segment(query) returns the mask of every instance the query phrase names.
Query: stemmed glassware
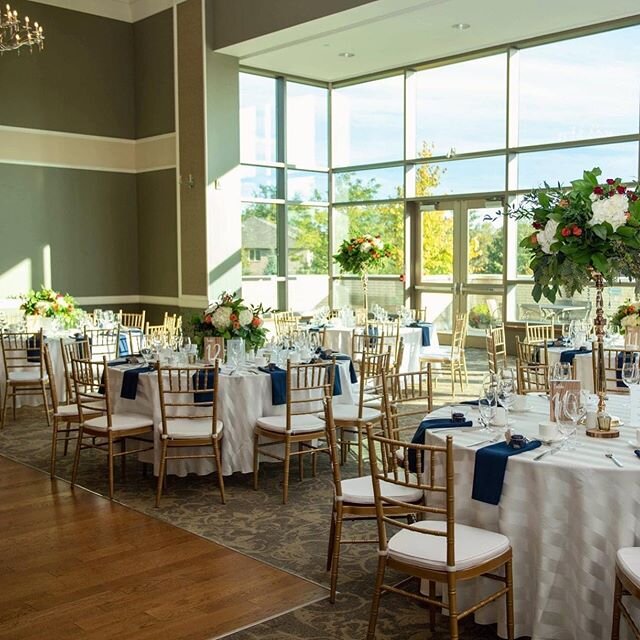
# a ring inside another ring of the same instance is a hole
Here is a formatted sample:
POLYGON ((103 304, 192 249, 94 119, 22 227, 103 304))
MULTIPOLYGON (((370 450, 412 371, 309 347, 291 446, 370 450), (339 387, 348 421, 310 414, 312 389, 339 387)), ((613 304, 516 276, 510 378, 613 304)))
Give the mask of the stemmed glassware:
POLYGON ((482 388, 479 394, 478 403, 479 416, 482 427, 479 431, 493 433, 491 423, 495 420, 498 402, 497 380, 494 375, 490 374, 484 378, 482 388))
POLYGON ((576 434, 578 421, 586 414, 586 407, 584 401, 584 396, 580 393, 570 391, 564 394, 562 401, 562 414, 558 420, 560 432, 566 435, 566 447, 571 450, 576 447, 576 443, 571 438, 576 434), (571 422, 566 422, 568 418, 571 422))
POLYGON ((497 385, 497 398, 499 403, 505 410, 505 430, 509 428, 509 412, 516 400, 517 388, 515 370, 511 368, 504 368, 499 371, 497 385))
POLYGON ((551 370, 550 380, 555 381, 559 381, 570 380, 572 376, 572 368, 570 363, 556 362, 553 366, 551 370))

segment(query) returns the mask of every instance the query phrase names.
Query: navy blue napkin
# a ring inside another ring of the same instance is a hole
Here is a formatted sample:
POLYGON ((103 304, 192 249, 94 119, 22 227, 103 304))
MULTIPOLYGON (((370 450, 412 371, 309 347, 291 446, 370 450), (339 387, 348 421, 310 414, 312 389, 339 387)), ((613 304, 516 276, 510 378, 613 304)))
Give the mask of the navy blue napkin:
POLYGON ((201 369, 194 373, 192 377, 193 387, 196 391, 194 393, 194 402, 199 403, 213 403, 213 392, 203 392, 203 390, 212 389, 214 388, 215 373, 215 368, 211 368, 201 369))
POLYGON ((591 353, 591 349, 582 348, 576 349, 566 350, 560 353, 560 363, 567 363, 572 364, 576 354, 582 354, 591 353))
POLYGON ((279 405, 286 404, 286 371, 274 365, 272 365, 265 367, 259 367, 259 370, 269 374, 271 376, 272 396, 272 405, 276 406, 279 405))
POLYGON ((463 401, 456 404, 458 404, 462 405, 477 406, 479 405, 479 400, 477 399, 473 399, 475 400, 471 400, 463 401))
POLYGON ((119 337, 118 356, 126 356, 131 355, 129 351, 129 345, 126 334, 120 334, 119 337))
MULTIPOLYGON (((86 337, 85 335, 77 332, 74 336, 74 340, 79 343, 83 342, 86 340, 90 346, 92 342, 90 337, 86 337)), ((80 345, 78 352, 77 352, 81 359, 90 359, 91 353, 85 353, 85 349, 84 345, 80 345)))
POLYGON ((418 322, 413 322, 410 326, 414 328, 421 328, 422 332, 422 346, 425 347, 431 346, 430 336, 433 325, 432 323, 418 322))
POLYGON ((472 499, 495 505, 499 503, 502 491, 507 463, 509 457, 515 455, 538 448, 542 443, 538 440, 533 440, 521 448, 512 448, 505 442, 501 442, 481 448, 476 452, 472 494, 472 499))
POLYGON ((36 363, 40 363, 41 351, 41 343, 39 334, 31 337, 27 341, 27 362, 36 363))
MULTIPOLYGON (((345 361, 349 360, 349 368, 350 380, 352 384, 358 383, 358 380, 353 363, 350 356, 344 354, 336 353, 325 351, 319 350, 320 358, 327 360, 331 360, 333 357, 336 360, 345 361)), ((334 393, 334 395, 340 395, 335 393, 334 393)), ((336 371, 336 375, 339 373, 336 371)))
MULTIPOLYGON (((472 427, 473 423, 469 420, 465 421, 455 421, 450 418, 427 418, 420 423, 411 441, 414 444, 425 444, 425 433, 428 429, 451 428, 457 428, 472 427)), ((417 467, 416 450, 410 449, 408 453, 409 463, 409 472, 417 472, 417 467)))
POLYGON ((123 375, 120 398, 134 400, 136 399, 139 374, 154 371, 153 367, 146 365, 141 367, 129 369, 124 371, 123 375))

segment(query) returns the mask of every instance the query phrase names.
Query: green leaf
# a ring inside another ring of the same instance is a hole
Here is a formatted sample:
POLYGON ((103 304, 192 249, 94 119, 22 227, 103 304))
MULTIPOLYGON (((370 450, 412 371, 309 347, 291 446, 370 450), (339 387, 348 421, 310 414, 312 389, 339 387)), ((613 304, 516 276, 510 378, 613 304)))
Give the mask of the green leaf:
POLYGON ((540 203, 541 206, 545 208, 549 208, 550 202, 548 195, 544 191, 540 191, 539 193, 538 191, 538 199, 540 203))
POLYGON ((637 233, 637 230, 631 227, 625 225, 618 227, 615 233, 626 238, 634 237, 637 233))
POLYGON ((609 268, 608 262, 603 254, 599 253, 594 253, 591 257, 591 261, 593 265, 600 273, 604 273, 608 272, 609 268))
POLYGON ((532 291, 532 296, 535 301, 535 302, 539 302, 542 296, 542 286, 538 283, 536 283, 533 288, 532 291))
POLYGON ((597 224, 593 226, 592 225, 591 229, 596 236, 603 240, 606 240, 607 236, 607 230, 604 226, 603 224, 597 224))

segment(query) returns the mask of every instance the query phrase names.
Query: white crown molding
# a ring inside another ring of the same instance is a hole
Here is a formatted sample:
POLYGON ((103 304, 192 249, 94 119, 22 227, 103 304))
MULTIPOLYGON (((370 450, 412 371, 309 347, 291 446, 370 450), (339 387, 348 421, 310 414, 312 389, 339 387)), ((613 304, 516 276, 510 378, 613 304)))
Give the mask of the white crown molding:
POLYGON ((132 23, 161 12, 185 1, 186 0, 36 0, 40 3, 117 20, 132 23))

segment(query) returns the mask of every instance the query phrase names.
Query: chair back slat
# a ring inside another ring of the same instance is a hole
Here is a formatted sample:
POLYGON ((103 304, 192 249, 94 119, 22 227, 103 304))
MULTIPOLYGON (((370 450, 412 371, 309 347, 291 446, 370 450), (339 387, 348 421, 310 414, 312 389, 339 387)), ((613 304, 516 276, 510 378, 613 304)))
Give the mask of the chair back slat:
POLYGON ((542 392, 547 393, 549 390, 549 359, 546 341, 536 342, 524 341, 518 336, 516 339, 516 368, 518 389, 520 394, 525 394, 535 392, 542 392))
POLYGON ((76 400, 80 422, 84 422, 84 414, 93 417, 96 411, 96 402, 103 401, 103 406, 107 416, 108 431, 112 426, 112 411, 109 387, 109 373, 107 359, 104 355, 100 360, 87 357, 79 358, 71 357, 71 366, 76 400))
POLYGON ((555 328, 553 324, 534 324, 526 323, 525 328, 525 340, 528 342, 540 342, 544 341, 547 342, 555 339, 555 328))
POLYGON ((487 329, 486 336, 486 348, 489 368, 489 372, 496 374, 501 368, 505 368, 507 364, 506 341, 505 337, 504 324, 491 329, 487 329))
MULTIPOLYGON (((603 357, 605 384, 605 393, 628 394, 629 390, 622 378, 622 370, 625 362, 631 359, 637 353, 637 349, 613 348, 603 348, 603 357)), ((597 342, 592 343, 592 366, 594 385, 597 391, 598 387, 598 349, 597 342)))
POLYGON ((38 372, 41 380, 44 377, 45 369, 43 349, 44 345, 44 338, 42 330, 38 332, 26 332, 4 333, 1 341, 5 375, 7 379, 10 373, 17 371, 29 371, 33 373, 38 372))
POLYGON ((316 362, 309 364, 292 364, 290 360, 287 361, 286 380, 286 430, 291 431, 293 417, 297 415, 315 415, 324 411, 324 400, 327 395, 331 395, 336 369, 336 364, 334 359, 328 361, 316 362))
POLYGON ((105 357, 109 360, 117 358, 120 353, 120 327, 118 326, 112 329, 97 328, 93 329, 86 327, 84 333, 91 346, 91 357, 98 361, 105 357))
POLYGON ((390 373, 383 372, 382 382, 385 401, 386 421, 389 437, 400 439, 400 434, 404 429, 415 430, 415 425, 412 420, 410 426, 403 427, 401 422, 406 423, 408 418, 419 418, 432 411, 432 401, 433 393, 431 364, 428 362, 425 369, 416 372, 398 373, 394 372, 390 373))
POLYGON ((118 321, 121 326, 128 328, 135 328, 139 329, 143 331, 145 327, 145 321, 146 311, 143 310, 141 313, 126 313, 121 310, 118 313, 118 321))

